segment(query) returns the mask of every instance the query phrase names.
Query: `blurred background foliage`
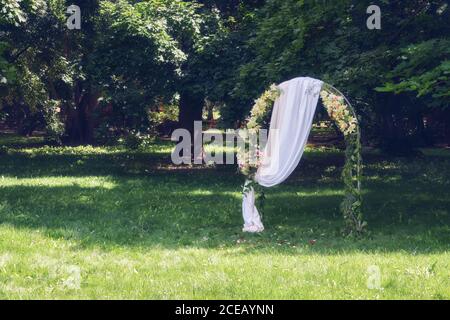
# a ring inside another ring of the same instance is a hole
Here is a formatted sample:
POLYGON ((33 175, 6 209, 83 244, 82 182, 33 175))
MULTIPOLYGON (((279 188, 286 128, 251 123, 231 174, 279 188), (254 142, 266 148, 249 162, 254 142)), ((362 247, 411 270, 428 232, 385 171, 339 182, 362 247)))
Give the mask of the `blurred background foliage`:
POLYGON ((448 2, 439 0, 384 1, 232 0, 204 0, 192 1, 170 0, 46 0, 0 0, 0 126, 28 135, 41 130, 55 143, 78 144, 104 143, 131 136, 130 140, 150 136, 169 135, 174 128, 181 127, 191 130, 193 121, 204 119, 209 127, 240 128, 254 101, 272 83, 278 83, 300 75, 319 78, 341 89, 353 103, 360 117, 365 145, 379 146, 386 152, 404 154, 417 147, 449 143, 450 139, 450 10, 448 2), (372 4, 380 5, 382 30, 370 30, 366 27, 367 7, 372 4), (81 30, 70 30, 66 27, 67 7, 74 4, 81 8, 81 30))

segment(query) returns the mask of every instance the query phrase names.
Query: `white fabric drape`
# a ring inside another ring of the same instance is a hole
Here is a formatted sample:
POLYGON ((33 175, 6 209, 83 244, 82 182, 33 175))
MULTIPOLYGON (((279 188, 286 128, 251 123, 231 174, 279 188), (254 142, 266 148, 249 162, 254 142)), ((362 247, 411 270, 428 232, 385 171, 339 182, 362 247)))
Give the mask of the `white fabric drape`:
MULTIPOLYGON (((302 156, 310 133, 315 112, 323 82, 314 78, 301 77, 284 82, 278 86, 282 92, 280 96, 275 102, 272 114, 268 140, 262 156, 261 163, 256 174, 256 181, 261 185, 265 187, 273 187, 285 181, 296 168, 302 156)), ((246 187, 247 191, 243 194, 243 202, 242 206, 244 222, 243 232, 260 232, 264 230, 260 215, 255 205, 255 194, 253 189, 246 187)))

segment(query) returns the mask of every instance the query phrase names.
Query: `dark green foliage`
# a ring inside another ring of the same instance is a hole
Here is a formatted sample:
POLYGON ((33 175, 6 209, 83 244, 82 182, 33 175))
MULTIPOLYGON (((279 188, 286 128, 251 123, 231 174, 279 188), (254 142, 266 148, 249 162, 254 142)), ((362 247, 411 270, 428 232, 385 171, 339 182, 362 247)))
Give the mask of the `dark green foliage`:
POLYGON ((234 34, 247 38, 243 42, 246 53, 242 55, 234 76, 229 80, 233 87, 230 91, 234 99, 230 100, 224 113, 229 118, 244 118, 252 103, 268 84, 282 81, 298 76, 309 76, 319 78, 342 89, 350 99, 360 115, 364 140, 378 143, 387 149, 397 149, 393 146, 413 146, 430 144, 423 127, 424 117, 434 113, 429 107, 444 107, 448 105, 448 37, 450 33, 450 9, 447 1, 383 1, 379 3, 382 14, 382 30, 369 30, 366 26, 366 9, 373 1, 305 1, 289 0, 283 1, 267 0, 264 6, 241 24, 242 31, 234 34), (390 94, 377 93, 376 88, 381 88, 390 94))

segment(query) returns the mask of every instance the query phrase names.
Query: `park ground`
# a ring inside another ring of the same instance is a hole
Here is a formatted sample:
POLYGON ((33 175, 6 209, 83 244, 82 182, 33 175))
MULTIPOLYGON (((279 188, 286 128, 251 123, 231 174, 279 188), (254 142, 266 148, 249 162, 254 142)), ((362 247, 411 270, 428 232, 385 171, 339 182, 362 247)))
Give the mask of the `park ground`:
POLYGON ((343 193, 340 178, 343 153, 331 148, 309 147, 299 168, 284 185, 268 190, 264 214, 265 232, 258 235, 242 234, 241 202, 242 178, 233 166, 174 166, 170 164, 171 143, 161 142, 136 152, 122 147, 46 147, 41 138, 24 138, 3 134, 0 138, 0 299, 316 299, 450 299, 450 149, 427 149, 413 158, 393 158, 382 155, 375 150, 365 152, 364 212, 368 225, 368 234, 360 239, 343 237, 341 233, 342 221, 338 208, 343 193), (380 282, 377 287, 378 269, 380 282))

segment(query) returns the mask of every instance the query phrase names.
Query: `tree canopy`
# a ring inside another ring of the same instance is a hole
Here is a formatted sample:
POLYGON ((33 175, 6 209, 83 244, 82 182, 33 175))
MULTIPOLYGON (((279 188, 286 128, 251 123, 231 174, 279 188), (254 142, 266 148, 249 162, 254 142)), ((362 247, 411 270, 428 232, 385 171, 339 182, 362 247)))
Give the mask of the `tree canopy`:
POLYGON ((188 1, 176 0, 97 0, 93 1, 35 0, 0 0, 0 106, 2 115, 25 135, 42 126, 53 139, 76 143, 93 143, 111 134, 119 134, 133 130, 147 132, 152 123, 151 111, 171 104, 179 107, 178 125, 190 129, 194 120, 201 120, 205 100, 219 108, 223 126, 238 126, 246 117, 254 99, 270 85, 297 76, 309 76, 322 79, 342 89, 350 97, 360 115, 365 139, 390 149, 409 144, 432 143, 424 123, 448 117, 450 60, 450 9, 447 1, 380 1, 382 29, 370 30, 366 27, 368 1, 362 1, 244 0, 223 1, 217 0, 188 1), (68 6, 74 4, 81 8, 81 29, 69 30, 66 25, 68 6))

